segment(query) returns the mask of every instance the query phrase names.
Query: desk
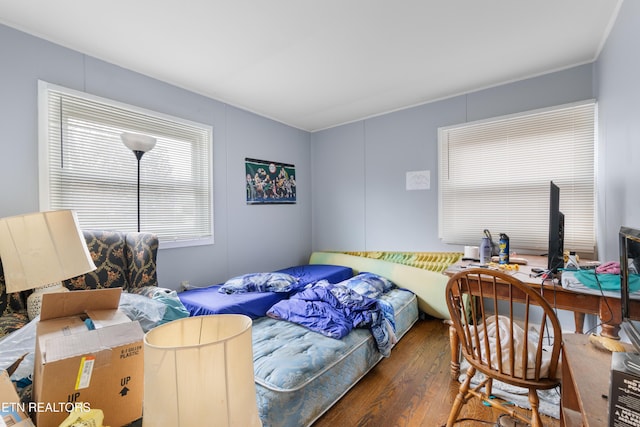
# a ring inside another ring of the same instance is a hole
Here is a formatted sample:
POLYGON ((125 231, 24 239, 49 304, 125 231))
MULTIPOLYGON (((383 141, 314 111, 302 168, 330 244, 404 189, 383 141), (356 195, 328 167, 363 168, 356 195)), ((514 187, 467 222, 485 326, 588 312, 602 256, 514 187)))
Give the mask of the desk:
MULTIPOLYGON (((548 258, 539 256, 518 256, 527 259, 527 265, 521 265, 519 271, 513 271, 515 277, 539 291, 552 307, 574 312, 575 326, 575 333, 582 334, 585 314, 595 314, 599 316, 602 328, 601 335, 608 338, 619 339, 618 333, 620 329, 621 315, 620 298, 605 297, 597 294, 587 294, 565 289, 559 284, 554 284, 549 280, 543 281, 543 279, 530 277, 532 267, 546 268, 548 258)), ((459 374, 459 345, 455 331, 452 327, 450 335, 452 358, 452 377, 457 378, 459 374)), ((451 276, 473 263, 467 261, 460 261, 449 267, 444 273, 451 276)), ((640 300, 631 300, 631 312, 640 315, 640 300)))
POLYGON ((597 349, 590 344, 586 335, 567 334, 563 335, 561 402, 560 426, 584 426, 595 427, 608 425, 608 411, 609 403, 606 397, 609 393, 611 354, 597 349))

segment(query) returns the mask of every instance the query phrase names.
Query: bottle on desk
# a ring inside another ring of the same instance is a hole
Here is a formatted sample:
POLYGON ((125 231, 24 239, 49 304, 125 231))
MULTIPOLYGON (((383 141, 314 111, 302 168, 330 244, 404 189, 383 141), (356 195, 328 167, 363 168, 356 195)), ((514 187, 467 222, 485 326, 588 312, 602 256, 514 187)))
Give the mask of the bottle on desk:
POLYGON ((498 245, 499 247, 499 264, 509 264, 509 237, 505 233, 501 233, 498 245))
POLYGON ((569 254, 569 255, 568 259, 564 267, 565 270, 579 270, 579 263, 578 261, 576 252, 572 251, 569 254))
POLYGON ((479 252, 480 265, 485 265, 491 261, 492 248, 491 239, 488 237, 483 237, 480 245, 479 252))

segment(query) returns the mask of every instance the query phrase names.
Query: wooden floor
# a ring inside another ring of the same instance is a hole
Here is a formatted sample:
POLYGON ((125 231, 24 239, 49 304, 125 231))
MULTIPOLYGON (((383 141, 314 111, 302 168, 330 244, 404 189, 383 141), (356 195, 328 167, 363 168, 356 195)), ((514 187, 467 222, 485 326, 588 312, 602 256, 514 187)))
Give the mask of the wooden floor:
MULTIPOLYGON (((448 336, 448 327, 439 319, 419 320, 399 342, 393 350, 390 358, 384 359, 375 367, 338 402, 332 408, 313 424, 313 427, 398 426, 416 426, 439 427, 445 424, 453 401, 458 389, 459 383, 450 378, 450 352, 448 336)), ((501 413, 483 405, 475 399, 463 407, 461 417, 473 419, 457 423, 456 426, 472 426, 493 425, 501 413), (490 423, 484 423, 476 420, 483 420, 490 423)), ((545 426, 559 427, 559 421, 545 416, 543 422, 545 426)))

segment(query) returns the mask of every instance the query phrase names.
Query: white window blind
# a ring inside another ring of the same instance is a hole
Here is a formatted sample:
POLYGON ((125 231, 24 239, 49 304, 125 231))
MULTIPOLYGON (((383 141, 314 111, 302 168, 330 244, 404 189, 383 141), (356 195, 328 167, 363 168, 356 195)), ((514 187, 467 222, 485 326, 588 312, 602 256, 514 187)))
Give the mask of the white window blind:
POLYGON ((546 252, 548 241, 550 180, 560 187, 560 210, 565 214, 565 249, 591 254, 595 253, 594 217, 595 213, 595 102, 590 101, 439 129, 439 235, 445 243, 478 245, 485 229, 490 229, 496 242, 500 232, 510 236, 510 248, 546 252))
POLYGON ((156 146, 142 156, 140 164, 140 229, 158 234, 163 247, 213 243, 213 218, 211 164, 212 127, 152 112, 39 81, 40 125, 40 201, 42 210, 72 209, 77 212, 81 228, 132 231, 137 230, 137 160, 133 152, 122 144, 121 133, 128 132, 148 135, 157 138, 156 146))

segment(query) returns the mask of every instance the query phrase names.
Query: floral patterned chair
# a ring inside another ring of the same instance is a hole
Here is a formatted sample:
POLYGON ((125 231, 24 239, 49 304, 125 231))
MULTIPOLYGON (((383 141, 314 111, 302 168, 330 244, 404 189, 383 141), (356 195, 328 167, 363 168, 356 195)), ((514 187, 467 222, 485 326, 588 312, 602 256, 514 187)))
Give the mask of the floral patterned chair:
MULTIPOLYGON (((63 285, 72 290, 79 290, 120 287, 125 291, 146 295, 151 295, 157 287, 157 279, 156 260, 158 245, 158 239, 156 235, 151 233, 145 233, 93 230, 82 230, 92 258, 97 268, 93 271, 86 274, 63 281, 63 285)), ((0 260, 0 338, 7 334, 20 328, 29 321, 27 316, 26 301, 29 292, 6 294, 4 275, 0 260)))
POLYGON ((0 259, 0 338, 26 325, 29 321, 27 314, 26 292, 23 292, 7 294, 2 264, 0 259))

